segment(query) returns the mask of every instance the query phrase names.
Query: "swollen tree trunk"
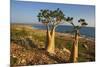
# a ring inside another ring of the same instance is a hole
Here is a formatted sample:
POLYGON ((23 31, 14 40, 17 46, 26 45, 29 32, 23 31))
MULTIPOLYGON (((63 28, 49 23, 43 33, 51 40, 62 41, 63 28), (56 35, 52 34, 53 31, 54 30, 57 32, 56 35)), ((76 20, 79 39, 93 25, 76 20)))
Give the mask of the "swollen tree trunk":
POLYGON ((48 25, 46 25, 47 29, 46 34, 46 44, 45 48, 47 49, 50 37, 50 33, 48 25))
POLYGON ((75 34, 75 37, 74 42, 72 48, 72 50, 71 54, 72 52, 71 58, 71 62, 75 62, 74 63, 78 62, 78 47, 79 35, 79 30, 77 30, 75 34))
POLYGON ((55 29, 54 27, 51 31, 51 32, 48 33, 48 37, 49 35, 48 40, 47 51, 50 53, 55 53, 55 29))

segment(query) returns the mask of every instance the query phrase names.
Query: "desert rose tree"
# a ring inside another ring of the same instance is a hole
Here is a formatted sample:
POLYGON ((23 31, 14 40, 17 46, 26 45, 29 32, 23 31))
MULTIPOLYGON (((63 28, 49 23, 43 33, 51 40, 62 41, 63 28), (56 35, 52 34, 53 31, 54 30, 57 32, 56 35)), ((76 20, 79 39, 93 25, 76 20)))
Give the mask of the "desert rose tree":
POLYGON ((50 53, 56 53, 54 52, 55 50, 55 30, 57 26, 61 23, 62 23, 66 22, 66 18, 67 19, 62 11, 58 8, 59 9, 54 10, 44 9, 40 10, 40 12, 39 12, 37 17, 38 17, 39 22, 41 22, 46 26, 47 32, 47 42, 46 47, 47 45, 46 50, 50 53))
POLYGON ((83 27, 87 25, 87 22, 86 24, 85 19, 79 19, 78 21, 80 25, 76 25, 73 23, 73 19, 69 17, 67 20, 70 24, 72 24, 74 31, 73 29, 74 35, 74 39, 71 53, 71 60, 70 61, 75 63, 76 62, 78 61, 78 48, 79 36, 80 32, 78 31, 83 27))

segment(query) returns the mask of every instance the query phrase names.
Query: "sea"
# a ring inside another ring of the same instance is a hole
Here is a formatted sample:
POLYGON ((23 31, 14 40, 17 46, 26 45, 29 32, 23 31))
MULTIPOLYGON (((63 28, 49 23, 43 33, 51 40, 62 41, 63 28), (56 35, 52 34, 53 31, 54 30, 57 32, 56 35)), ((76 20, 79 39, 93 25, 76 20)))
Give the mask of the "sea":
MULTIPOLYGON (((82 37, 89 37, 87 38, 91 37, 89 38, 95 38, 95 27, 84 27, 80 29, 80 33, 82 37)), ((65 33, 71 33, 73 31, 73 27, 72 26, 64 25, 58 25, 60 26, 56 27, 56 32, 65 33)), ((34 29, 46 30, 46 26, 42 24, 36 24, 34 25, 33 26, 34 29)))

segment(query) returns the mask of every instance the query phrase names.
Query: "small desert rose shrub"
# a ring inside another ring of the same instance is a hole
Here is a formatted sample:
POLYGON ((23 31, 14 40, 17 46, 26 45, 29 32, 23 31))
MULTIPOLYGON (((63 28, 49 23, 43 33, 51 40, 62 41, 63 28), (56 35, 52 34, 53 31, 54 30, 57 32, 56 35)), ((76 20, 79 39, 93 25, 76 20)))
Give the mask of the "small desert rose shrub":
POLYGON ((72 41, 67 41, 66 44, 66 48, 70 50, 71 50, 72 46, 72 41))

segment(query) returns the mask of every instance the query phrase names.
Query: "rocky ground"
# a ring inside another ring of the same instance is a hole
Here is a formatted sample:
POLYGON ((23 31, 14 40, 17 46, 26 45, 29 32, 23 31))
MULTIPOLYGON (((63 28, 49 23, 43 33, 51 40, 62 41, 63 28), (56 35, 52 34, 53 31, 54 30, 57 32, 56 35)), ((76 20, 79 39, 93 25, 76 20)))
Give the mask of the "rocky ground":
POLYGON ((63 63, 67 63, 69 59, 70 55, 70 51, 69 53, 68 50, 61 50, 57 49, 55 50, 55 54, 51 55, 53 54, 48 54, 48 52, 47 52, 43 49, 38 49, 34 48, 30 49, 25 49, 25 47, 23 47, 17 44, 13 43, 10 45, 12 45, 11 48, 11 64, 16 65, 14 66, 18 65, 16 66, 23 65, 31 65, 46 64, 50 64, 63 63), (15 60, 15 64, 14 62, 15 60))

